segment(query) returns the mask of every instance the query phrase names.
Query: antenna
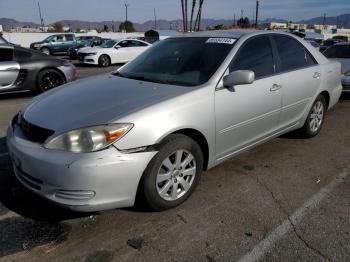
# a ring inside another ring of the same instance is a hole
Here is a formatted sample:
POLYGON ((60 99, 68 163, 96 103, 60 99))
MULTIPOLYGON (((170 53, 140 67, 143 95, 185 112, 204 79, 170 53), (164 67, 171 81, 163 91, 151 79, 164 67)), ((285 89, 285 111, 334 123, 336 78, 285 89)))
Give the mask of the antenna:
POLYGON ((42 29, 44 28, 44 21, 42 17, 40 4, 38 1, 38 6, 40 21, 42 29))

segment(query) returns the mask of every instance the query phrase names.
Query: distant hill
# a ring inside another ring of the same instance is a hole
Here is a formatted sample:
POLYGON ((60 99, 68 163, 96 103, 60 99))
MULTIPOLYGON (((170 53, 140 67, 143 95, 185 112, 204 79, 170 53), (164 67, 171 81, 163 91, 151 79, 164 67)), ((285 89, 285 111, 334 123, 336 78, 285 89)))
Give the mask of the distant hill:
MULTIPOLYGON (((64 25, 71 27, 74 31, 78 28, 83 29, 103 29, 106 24, 109 28, 109 30, 112 30, 113 24, 116 31, 118 31, 121 21, 105 21, 97 22, 74 20, 63 20, 64 25)), ((39 24, 34 23, 30 22, 21 22, 13 19, 5 18, 0 18, 0 23, 4 28, 6 30, 17 27, 21 27, 25 26, 30 27, 39 27, 39 24)), ((182 19, 179 19, 170 21, 166 20, 157 20, 157 30, 167 30, 172 29, 174 30, 181 29, 182 25, 182 19)), ((350 14, 345 14, 335 17, 326 17, 326 24, 337 24, 346 28, 350 28, 350 14)), ((233 20, 217 19, 202 19, 201 28, 204 29, 209 26, 214 25, 222 24, 228 26, 233 24, 233 20)), ((150 29, 154 29, 154 20, 150 20, 143 23, 134 23, 134 26, 137 31, 146 31, 150 29)), ((292 21, 296 23, 317 24, 323 24, 323 17, 316 17, 306 20, 292 21)), ((283 23, 287 23, 288 21, 284 19, 274 18, 268 18, 258 22, 260 23, 279 22, 283 23)))

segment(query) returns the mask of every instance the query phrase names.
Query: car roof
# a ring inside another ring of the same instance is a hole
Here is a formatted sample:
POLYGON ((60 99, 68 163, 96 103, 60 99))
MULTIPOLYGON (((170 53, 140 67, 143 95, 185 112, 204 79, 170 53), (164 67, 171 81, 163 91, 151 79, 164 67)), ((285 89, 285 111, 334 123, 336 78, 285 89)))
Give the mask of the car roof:
POLYGON ((230 38, 235 38, 237 39, 243 36, 244 35, 249 34, 255 32, 260 32, 256 30, 217 30, 215 31, 205 31, 199 32, 185 33, 171 37, 172 38, 191 37, 212 37, 225 38, 223 37, 230 38))
POLYGON ((350 42, 338 42, 340 43, 336 43, 335 46, 348 45, 350 45, 350 42))

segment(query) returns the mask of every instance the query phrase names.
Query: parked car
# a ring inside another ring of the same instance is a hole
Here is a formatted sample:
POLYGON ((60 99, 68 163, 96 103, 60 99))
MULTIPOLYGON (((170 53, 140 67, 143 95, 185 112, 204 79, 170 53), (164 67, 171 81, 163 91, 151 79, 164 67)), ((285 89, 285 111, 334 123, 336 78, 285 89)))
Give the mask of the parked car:
POLYGON ((30 48, 35 50, 39 50, 45 54, 49 55, 62 54, 67 54, 68 49, 73 46, 76 46, 77 42, 75 38, 74 34, 56 34, 48 37, 42 41, 33 43, 30 46, 30 48))
POLYGON ((101 39, 91 39, 83 41, 79 44, 68 49, 68 55, 70 58, 71 59, 77 59, 78 57, 78 52, 79 50, 83 50, 85 48, 101 46, 102 45, 112 39, 103 38, 99 38, 101 39))
POLYGON ((309 39, 304 39, 309 43, 315 48, 318 50, 320 50, 320 44, 313 40, 309 39))
POLYGON ((98 36, 92 36, 88 35, 86 36, 80 36, 76 37, 77 44, 80 44, 88 40, 98 40, 102 38, 98 36))
POLYGON ((36 51, 16 46, 6 45, 0 45, 0 94, 14 92, 29 92, 27 91, 43 92, 68 82, 75 80, 76 73, 74 65, 73 65, 67 61, 62 60, 51 57, 36 51))
POLYGON ((324 41, 323 41, 320 46, 320 52, 324 52, 327 48, 335 44, 342 42, 344 42, 343 40, 337 39, 328 39, 324 41))
POLYGON ((122 63, 126 63, 130 61, 147 49, 152 45, 144 41, 139 40, 135 39, 124 39, 122 40, 110 40, 98 47, 88 48, 83 49, 78 51, 78 57, 80 61, 86 64, 90 64, 97 65, 104 67, 110 66, 111 64, 122 63))
POLYGON ((212 168, 225 160, 282 134, 298 129, 304 137, 315 137, 321 130, 327 110, 337 103, 341 93, 340 63, 329 60, 302 40, 290 34, 277 32, 234 32, 210 33, 206 32, 171 38, 161 41, 115 72, 75 82, 37 97, 15 116, 7 134, 7 143, 17 179, 35 193, 64 207, 80 211, 100 210, 134 205, 137 194, 144 197, 152 208, 160 210, 174 207, 184 202, 194 191, 200 179, 202 171, 212 168))
POLYGON ((343 92, 350 92, 350 43, 344 42, 342 42, 334 45, 328 48, 323 54, 328 58, 332 60, 335 60, 340 62, 342 66, 342 78, 343 92))

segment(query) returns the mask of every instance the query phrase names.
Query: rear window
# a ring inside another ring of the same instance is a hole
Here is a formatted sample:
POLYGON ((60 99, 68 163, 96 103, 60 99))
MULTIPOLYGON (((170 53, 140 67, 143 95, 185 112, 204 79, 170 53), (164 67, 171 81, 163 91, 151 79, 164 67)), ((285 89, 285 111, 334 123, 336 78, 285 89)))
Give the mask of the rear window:
POLYGON ((0 62, 12 61, 13 59, 13 49, 11 48, 0 48, 0 62))
POLYGON ((300 69, 317 64, 315 60, 311 55, 305 48, 305 47, 296 40, 290 37, 286 36, 273 36, 276 45, 279 56, 280 70, 282 72, 290 71, 300 69))
POLYGON ((336 46, 329 47, 323 54, 328 58, 350 58, 350 45, 334 45, 336 46))

